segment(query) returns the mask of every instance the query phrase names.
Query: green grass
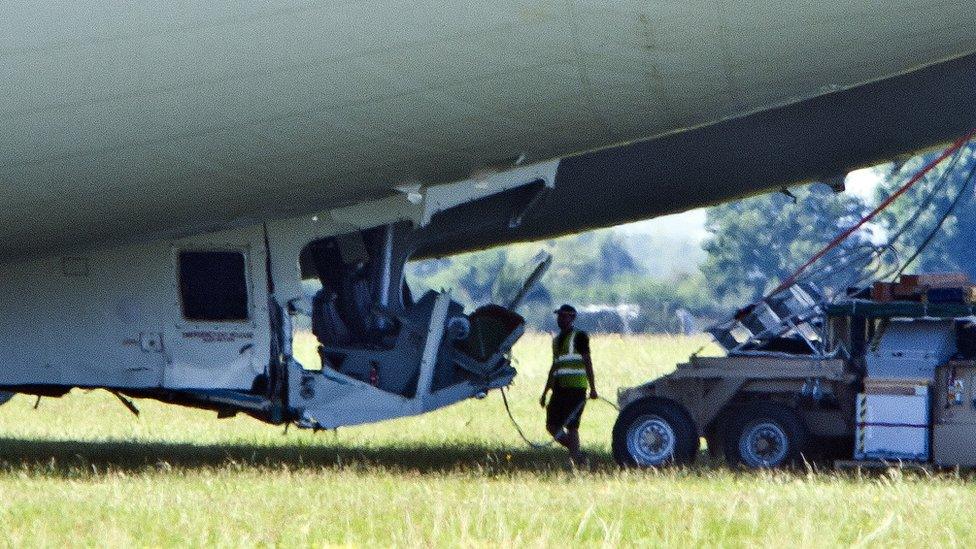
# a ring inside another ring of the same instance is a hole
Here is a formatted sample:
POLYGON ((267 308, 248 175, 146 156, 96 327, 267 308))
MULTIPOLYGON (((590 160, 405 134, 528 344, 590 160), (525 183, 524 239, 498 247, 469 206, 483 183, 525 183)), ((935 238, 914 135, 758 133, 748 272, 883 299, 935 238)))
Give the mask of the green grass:
MULTIPOLYGON (((571 471, 561 450, 533 451, 522 444, 506 419, 498 393, 421 417, 315 434, 266 426, 248 418, 218 420, 210 413, 140 401, 141 417, 135 419, 110 394, 78 391, 63 399, 43 399, 34 411, 34 398, 18 396, 0 410, 0 525, 6 545, 385 545, 716 545, 731 546, 936 545, 961 544, 976 537, 976 487, 968 477, 951 474, 932 476, 897 471, 865 476, 837 472, 735 473, 708 463, 684 470, 621 471, 612 464, 607 451, 615 412, 602 403, 591 404, 583 418, 582 437, 594 463, 587 471, 571 471)), ((593 341, 599 388, 611 399, 617 387, 638 383, 664 372, 708 342, 702 338, 594 337, 593 341)), ((543 415, 537 401, 547 366, 550 342, 543 336, 527 336, 515 350, 520 374, 511 392, 514 412, 532 438, 543 440, 543 415)), ((311 348, 307 338, 298 347, 306 354, 311 348)))

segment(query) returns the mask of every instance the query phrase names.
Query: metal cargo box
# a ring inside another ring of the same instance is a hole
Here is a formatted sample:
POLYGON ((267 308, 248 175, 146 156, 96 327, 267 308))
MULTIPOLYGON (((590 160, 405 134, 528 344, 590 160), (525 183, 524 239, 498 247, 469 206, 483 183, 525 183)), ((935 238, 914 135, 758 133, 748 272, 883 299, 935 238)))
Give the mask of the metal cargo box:
POLYGON ((934 381, 935 369, 949 360, 956 353, 954 321, 950 320, 891 320, 883 330, 880 341, 876 346, 871 348, 866 357, 867 374, 868 378, 897 379, 909 379, 922 378, 934 381))
POLYGON ((868 393, 859 394, 857 398, 857 425, 855 459, 873 459, 927 461, 929 456, 929 390, 926 385, 895 387, 870 387, 868 393))

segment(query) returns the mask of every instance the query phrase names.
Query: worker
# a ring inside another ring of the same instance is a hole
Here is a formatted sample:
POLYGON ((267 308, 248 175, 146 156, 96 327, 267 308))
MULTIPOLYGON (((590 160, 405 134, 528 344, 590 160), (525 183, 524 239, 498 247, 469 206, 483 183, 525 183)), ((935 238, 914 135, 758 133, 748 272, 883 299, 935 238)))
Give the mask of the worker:
POLYGON ((586 332, 574 328, 577 310, 569 305, 563 305, 555 311, 559 331, 553 341, 553 361, 540 402, 541 406, 547 410, 546 426, 548 431, 556 441, 569 450, 571 459, 577 461, 581 458, 579 432, 580 420, 585 406, 588 386, 590 399, 598 399, 591 358, 589 338, 586 332), (552 389, 552 395, 547 408, 546 401, 547 393, 552 389))

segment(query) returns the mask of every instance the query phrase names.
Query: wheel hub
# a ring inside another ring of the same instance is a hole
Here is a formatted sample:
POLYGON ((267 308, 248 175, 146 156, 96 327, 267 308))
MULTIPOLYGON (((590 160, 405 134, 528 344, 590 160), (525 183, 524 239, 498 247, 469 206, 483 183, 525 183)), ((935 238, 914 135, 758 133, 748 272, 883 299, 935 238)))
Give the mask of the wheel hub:
POLYGON ((740 440, 740 454, 744 462, 753 467, 774 467, 782 464, 789 451, 789 439, 785 432, 778 424, 771 422, 762 422, 751 425, 744 430, 740 440))
POLYGON ((676 443, 676 437, 673 427, 665 420, 659 416, 649 415, 638 418, 627 432, 627 445, 628 451, 636 463, 643 466, 656 466, 664 463, 673 457, 676 443))

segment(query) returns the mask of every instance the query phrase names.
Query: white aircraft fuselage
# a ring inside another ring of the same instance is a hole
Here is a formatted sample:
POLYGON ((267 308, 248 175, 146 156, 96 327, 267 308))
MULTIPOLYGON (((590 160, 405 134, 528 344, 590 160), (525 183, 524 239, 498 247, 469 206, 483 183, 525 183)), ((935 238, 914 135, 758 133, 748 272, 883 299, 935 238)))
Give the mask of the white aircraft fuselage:
POLYGON ((580 0, 425 1, 160 1, 147 4, 96 0, 80 3, 6 2, 0 9, 0 128, 0 235, 0 258, 79 246, 207 232, 384 197, 400 184, 435 184, 465 179, 479 171, 509 166, 521 156, 529 163, 672 133, 881 80, 976 51, 976 11, 969 0, 816 1, 580 0))

